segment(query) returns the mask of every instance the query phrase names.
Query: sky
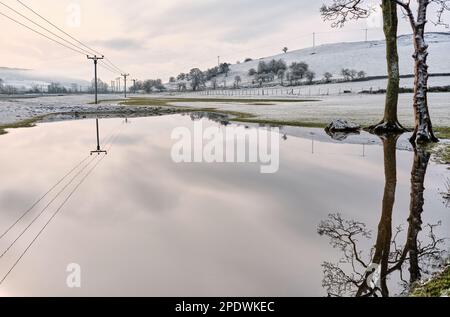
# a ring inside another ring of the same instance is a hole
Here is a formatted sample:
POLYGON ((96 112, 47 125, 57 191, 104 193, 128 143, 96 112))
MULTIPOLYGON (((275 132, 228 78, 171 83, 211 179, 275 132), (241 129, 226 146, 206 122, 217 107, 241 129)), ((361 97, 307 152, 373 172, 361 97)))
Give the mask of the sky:
MULTIPOLYGON (((164 80, 195 67, 203 69, 216 66, 218 61, 234 63, 247 57, 256 58, 279 54, 285 45, 291 50, 312 46, 312 33, 316 32, 316 45, 345 41, 363 41, 365 36, 364 29, 368 28, 369 40, 382 39, 381 21, 378 6, 374 5, 376 11, 370 19, 350 22, 343 28, 335 29, 321 19, 319 11, 321 5, 331 1, 291 0, 170 0, 20 0, 82 42, 105 55, 118 67, 138 79, 160 78, 164 80)), ((93 77, 93 65, 85 56, 58 45, 0 15, 0 66, 31 69, 50 75, 89 80, 93 77)), ((39 30, 43 31, 1 4, 7 5, 47 27, 46 23, 28 11, 16 0, 0 0, 0 13, 6 14, 39 30)), ((99 77, 107 82, 119 76, 99 67, 99 77)), ((401 21, 399 33, 410 33, 410 28, 406 21, 401 21)), ((442 27, 437 28, 430 24, 427 31, 449 31, 442 27)), ((376 4, 378 0, 367 0, 368 5, 376 4)))

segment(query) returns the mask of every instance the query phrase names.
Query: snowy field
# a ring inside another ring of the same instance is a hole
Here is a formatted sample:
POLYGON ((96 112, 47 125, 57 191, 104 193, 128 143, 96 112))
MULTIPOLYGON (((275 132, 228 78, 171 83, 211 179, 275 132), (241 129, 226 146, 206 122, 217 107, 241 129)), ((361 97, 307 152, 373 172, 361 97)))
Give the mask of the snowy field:
MULTIPOLYGON (((343 118, 352 120, 363 125, 372 124, 380 120, 383 116, 385 95, 343 95, 339 96, 321 96, 319 101, 310 101, 294 103, 280 103, 268 102, 268 105, 249 105, 232 103, 214 102, 203 102, 175 103, 172 105, 181 106, 187 106, 201 108, 211 107, 223 110, 245 112, 255 115, 258 119, 288 121, 313 122, 321 123, 324 122, 330 122, 334 119, 339 118, 343 118)), ((435 126, 450 126, 450 93, 431 93, 429 97, 430 112, 435 126)), ((413 94, 400 94, 398 113, 401 123, 408 126, 414 126, 414 118, 412 104, 413 94)))
MULTIPOLYGON (((256 105, 228 102, 175 102, 170 104, 177 106, 186 106, 198 108, 215 108, 223 110, 244 112, 255 115, 259 119, 283 121, 318 122, 328 122, 337 118, 344 118, 352 120, 364 125, 373 123, 381 119, 384 109, 384 95, 368 95, 351 94, 347 95, 334 95, 309 98, 303 98, 311 101, 285 103, 268 101, 266 105, 256 105)), ((76 111, 85 109, 94 110, 98 106, 90 104, 93 96, 85 95, 80 96, 67 96, 41 97, 29 99, 0 99, 0 124, 13 123, 36 116, 51 113, 76 111)), ((430 111, 435 126, 450 126, 450 93, 430 93, 429 97, 430 111)), ((399 105, 399 119, 404 125, 412 126, 414 121, 412 106, 412 94, 401 94, 399 105)), ((121 99, 122 95, 102 95, 99 100, 121 99)), ((116 107, 118 102, 111 102, 102 103, 102 107, 116 107)), ((266 99, 274 98, 273 96, 254 96, 245 98, 266 99)), ((168 97, 168 95, 157 95, 157 97, 168 97)), ((156 97, 142 95, 138 97, 156 97)), ((285 96, 282 98, 291 98, 285 96)))
MULTIPOLYGON (((81 108, 86 109, 94 109, 98 106, 89 103, 94 102, 94 97, 91 95, 69 95, 65 96, 54 96, 31 98, 26 98, 14 99, 14 97, 8 98, 0 98, 0 125, 5 124, 13 123, 41 115, 54 113, 76 111, 81 108)), ((98 100, 118 99, 122 98, 122 95, 100 95, 98 100)), ((106 106, 107 104, 102 104, 102 106, 106 106)))
MULTIPOLYGON (((382 89, 386 89, 387 85, 387 79, 377 79, 379 80, 360 81, 340 83, 305 85, 293 87, 284 87, 279 85, 268 88, 253 88, 231 89, 225 90, 219 89, 200 92, 172 93, 178 96, 196 96, 200 95, 215 96, 261 96, 264 89, 264 94, 277 97, 290 96, 294 97, 303 96, 339 95, 347 91, 354 93, 359 93, 362 91, 376 91, 382 89)), ((437 77, 429 77, 429 87, 435 87, 450 86, 450 76, 441 76, 437 77)), ((402 78, 400 82, 400 87, 405 88, 414 88, 414 78, 402 78)))

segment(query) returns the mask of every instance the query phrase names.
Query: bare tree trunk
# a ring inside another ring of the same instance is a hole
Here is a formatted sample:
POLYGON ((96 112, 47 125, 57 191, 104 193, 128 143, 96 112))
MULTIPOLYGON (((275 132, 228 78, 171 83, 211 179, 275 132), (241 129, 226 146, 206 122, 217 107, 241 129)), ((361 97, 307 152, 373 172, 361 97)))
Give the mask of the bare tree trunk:
MULTIPOLYGON (((379 264, 381 268, 380 285, 379 291, 383 297, 389 297, 389 291, 387 285, 387 277, 389 273, 389 258, 391 250, 392 228, 392 217, 396 191, 397 181, 397 173, 396 148, 398 137, 397 135, 391 135, 382 138, 384 150, 384 162, 385 184, 382 206, 381 218, 378 227, 378 231, 374 255, 371 263, 379 264)), ((376 289, 372 290, 365 283, 360 286, 356 296, 364 296, 369 292, 375 294, 376 289)))
POLYGON ((383 25, 386 43, 387 71, 388 69, 388 82, 386 95, 384 117, 382 121, 373 126, 369 127, 370 131, 376 134, 397 133, 405 132, 406 130, 398 121, 397 111, 400 79, 398 50, 397 45, 398 21, 397 4, 390 0, 382 0, 383 25))
POLYGON ((396 150, 397 138, 396 136, 391 136, 383 140, 384 150, 385 182, 385 186, 382 207, 382 214, 378 229, 378 234, 376 246, 376 250, 374 256, 374 263, 379 263, 381 266, 381 292, 383 297, 389 296, 389 292, 386 283, 390 250, 392 234, 392 218, 393 208, 395 201, 395 197, 397 182, 396 150))
POLYGON ((429 78, 427 61, 428 55, 428 46, 425 41, 425 26, 427 22, 427 8, 431 0, 418 0, 418 11, 417 20, 415 19, 409 6, 409 3, 406 7, 406 12, 413 30, 413 39, 415 51, 413 57, 415 61, 415 80, 414 97, 415 127, 411 142, 417 144, 422 144, 439 141, 434 134, 428 107, 428 100, 427 96, 428 88, 428 78, 429 78))
POLYGON ((422 229, 422 217, 424 202, 424 193, 425 189, 424 185, 425 177, 431 154, 422 148, 416 148, 414 155, 414 161, 411 176, 411 192, 410 215, 408 220, 409 224, 407 240, 407 248, 409 252, 410 260, 409 258, 410 266, 409 270, 410 274, 410 282, 413 283, 421 279, 421 274, 418 259, 419 259, 418 236, 419 233, 422 229))

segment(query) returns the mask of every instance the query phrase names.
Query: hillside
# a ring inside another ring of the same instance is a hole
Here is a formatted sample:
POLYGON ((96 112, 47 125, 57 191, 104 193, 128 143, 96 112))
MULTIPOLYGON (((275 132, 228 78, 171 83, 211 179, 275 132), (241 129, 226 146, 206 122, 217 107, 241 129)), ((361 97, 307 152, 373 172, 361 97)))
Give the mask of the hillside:
POLYGON ((45 87, 51 83, 59 83, 66 88, 70 88, 72 84, 76 84, 79 86, 83 86, 85 87, 89 85, 88 81, 77 79, 61 77, 54 77, 47 75, 41 73, 33 70, 16 68, 0 67, 0 77, 4 82, 5 85, 15 86, 14 87, 20 90, 25 90, 30 89, 34 86, 45 87))
MULTIPOLYGON (((241 76, 243 85, 251 83, 252 77, 248 77, 248 71, 252 68, 257 69, 259 61, 269 61, 273 59, 282 59, 289 65, 293 62, 305 61, 316 74, 318 79, 322 79, 324 73, 329 72, 333 74, 334 78, 341 78, 340 72, 343 68, 347 68, 366 71, 367 76, 387 76, 385 49, 386 51, 385 41, 370 41, 368 42, 355 42, 328 44, 319 46, 315 48, 308 48, 254 60, 250 62, 231 65, 228 77, 221 75, 218 78, 218 83, 222 86, 225 80, 228 86, 232 86, 235 76, 241 76)), ((429 52, 429 64, 431 73, 450 73, 450 60, 447 53, 450 52, 450 33, 428 33, 426 37, 430 45, 429 52)), ((409 75, 414 73, 412 56, 413 52, 412 35, 399 36, 398 44, 400 59, 400 69, 401 75, 409 75)), ((175 87, 176 83, 169 86, 175 87)))

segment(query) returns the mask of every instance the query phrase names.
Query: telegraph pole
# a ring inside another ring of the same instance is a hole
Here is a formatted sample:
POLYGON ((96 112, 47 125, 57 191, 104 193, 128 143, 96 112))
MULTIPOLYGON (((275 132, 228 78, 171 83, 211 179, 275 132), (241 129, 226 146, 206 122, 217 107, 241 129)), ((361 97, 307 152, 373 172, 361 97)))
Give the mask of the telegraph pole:
POLYGON ((96 55, 92 56, 87 55, 87 58, 94 61, 95 76, 94 77, 95 85, 95 104, 98 104, 98 94, 97 96, 98 91, 97 84, 98 84, 97 77, 97 66, 98 60, 100 60, 104 59, 104 56, 98 57, 96 55))
POLYGON ((122 74, 121 76, 125 77, 124 78, 124 97, 127 98, 127 77, 131 75, 129 74, 122 74))
POLYGON ((97 116, 96 121, 96 131, 97 145, 96 150, 90 152, 91 155, 96 154, 100 155, 102 153, 107 154, 107 151, 103 150, 102 151, 100 145, 99 128, 99 120, 97 116))
POLYGON ((137 79, 133 79, 133 89, 134 87, 133 91, 134 89, 134 93, 135 95, 137 90, 136 87, 136 83, 137 79))
POLYGON ((117 88, 118 86, 118 88, 117 92, 120 93, 121 91, 121 84, 120 86, 121 82, 121 78, 119 77, 117 78, 116 79, 116 80, 118 84, 117 88))

